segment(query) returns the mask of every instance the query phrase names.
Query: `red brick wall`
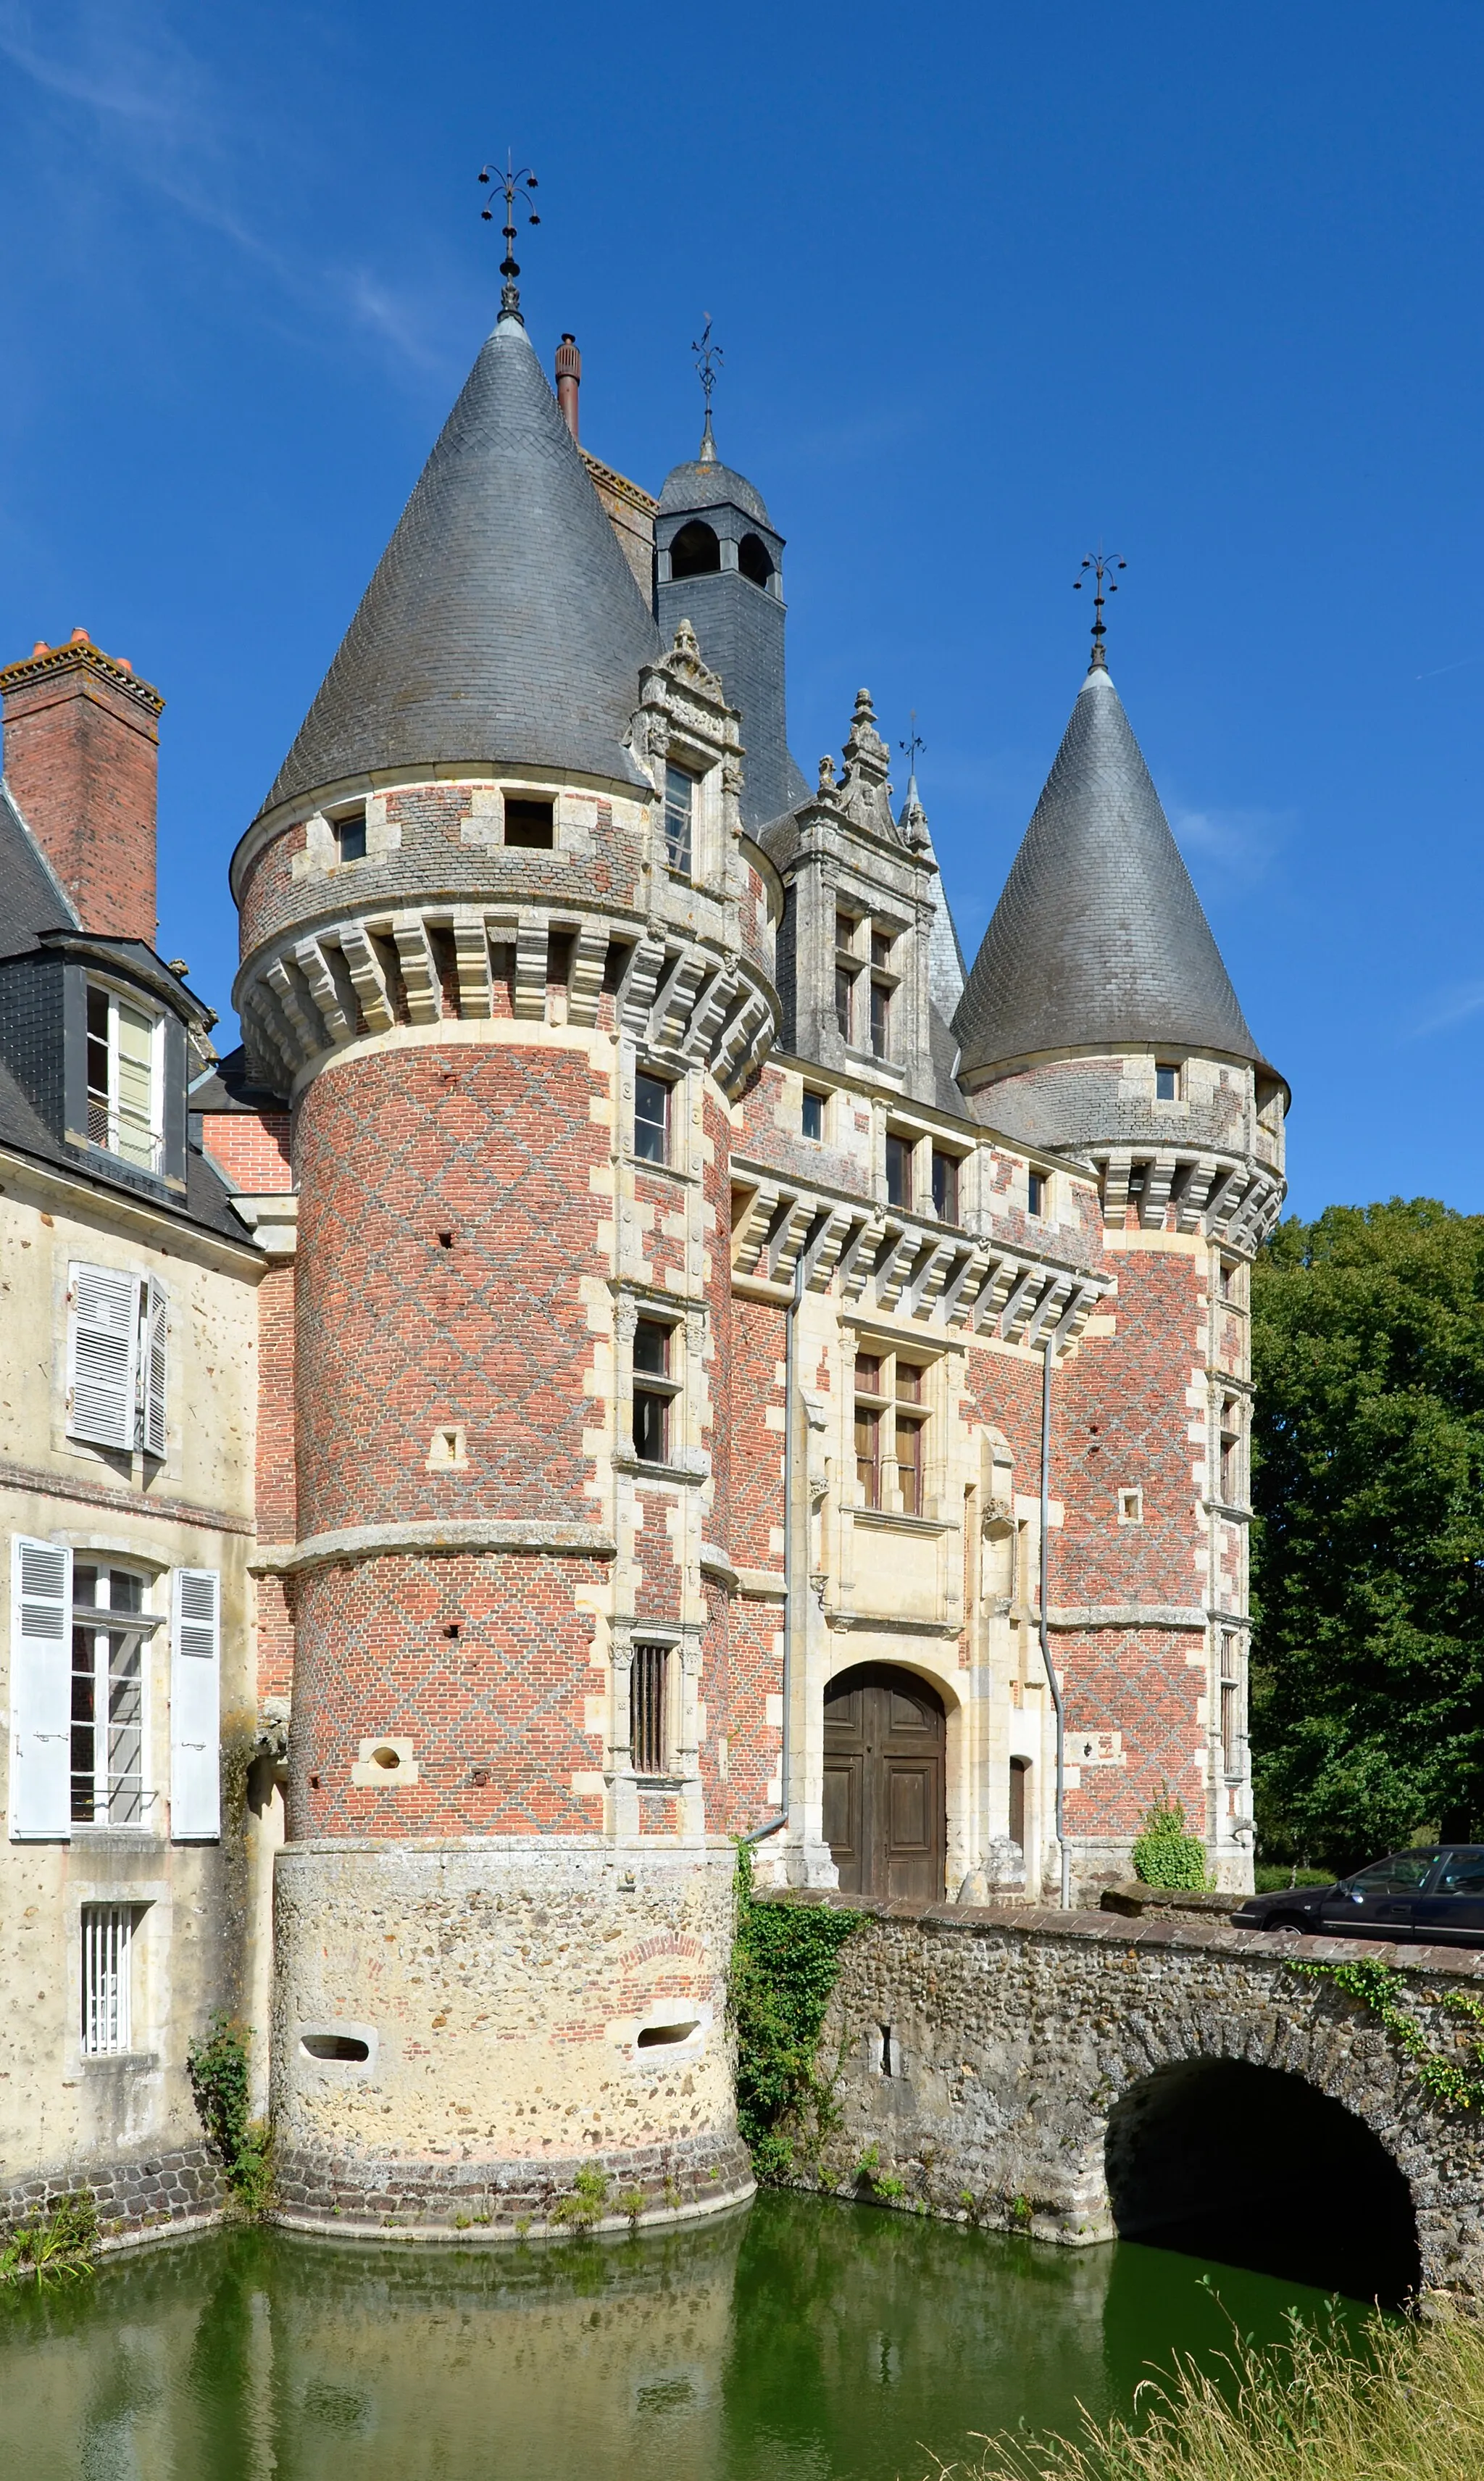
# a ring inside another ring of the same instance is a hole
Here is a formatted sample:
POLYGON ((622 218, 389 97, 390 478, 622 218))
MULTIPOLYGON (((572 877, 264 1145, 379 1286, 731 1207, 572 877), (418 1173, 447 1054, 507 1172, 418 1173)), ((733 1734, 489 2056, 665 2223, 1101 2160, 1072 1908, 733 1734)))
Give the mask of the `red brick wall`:
POLYGON ((101 935, 141 940, 153 948, 156 935, 156 854, 157 719, 163 702, 153 690, 84 641, 12 666, 0 674, 4 727, 4 769, 15 801, 79 914, 83 928, 101 935))
POLYGON ((294 1185, 290 1155, 290 1122, 288 1112, 225 1112, 202 1114, 202 1141, 205 1154, 234 1188, 248 1195, 289 1192, 294 1185))
POLYGON ((594 1358, 581 1281, 609 1273, 590 1172, 608 1162, 608 1137, 589 1118, 589 1100, 604 1089, 581 1053, 504 1045, 399 1048, 325 1068, 306 1091, 299 1118, 298 1436, 302 1532, 398 1520, 469 1517, 594 1519, 581 1435, 593 1411, 582 1382, 594 1358), (427 1471, 431 1434, 442 1424, 465 1426, 468 1461, 464 1470, 427 1471))

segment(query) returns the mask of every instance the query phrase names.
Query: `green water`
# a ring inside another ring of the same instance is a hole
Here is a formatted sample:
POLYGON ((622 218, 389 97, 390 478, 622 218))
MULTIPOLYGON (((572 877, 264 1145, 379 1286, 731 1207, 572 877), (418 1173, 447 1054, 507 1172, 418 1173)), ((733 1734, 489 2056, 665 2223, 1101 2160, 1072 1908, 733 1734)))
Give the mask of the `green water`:
POLYGON ((163 2247, 106 2265, 91 2282, 0 2299, 0 2377, 6 2481, 917 2481, 970 2449, 973 2431, 1076 2424, 1079 2400, 1096 2414, 1128 2405, 1138 2380, 1175 2349, 1219 2350, 1228 2328, 1200 2277, 1208 2272, 1242 2331, 1276 2339, 1290 2303, 1317 2311, 1321 2295, 1301 2285, 1127 2242, 1072 2252, 858 2207, 772 2194, 727 2217, 661 2236, 492 2251, 352 2247, 252 2229, 163 2247))

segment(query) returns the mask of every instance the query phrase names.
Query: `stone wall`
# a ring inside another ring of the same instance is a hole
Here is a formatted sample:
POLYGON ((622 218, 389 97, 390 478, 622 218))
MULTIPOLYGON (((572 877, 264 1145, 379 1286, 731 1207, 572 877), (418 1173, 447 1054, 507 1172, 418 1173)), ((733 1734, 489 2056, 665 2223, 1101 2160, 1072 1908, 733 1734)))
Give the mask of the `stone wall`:
POLYGON ((90 2165, 84 2170, 41 2172, 0 2188, 0 2239, 24 2227, 44 2223, 68 2201, 85 2192, 91 2195, 97 2214, 99 2254, 155 2233, 196 2228, 220 2216, 227 2195, 220 2162, 210 2146, 202 2143, 143 2156, 90 2165))
POLYGON ((1298 2077, 1362 2121, 1398 2166, 1411 2190, 1426 2290, 1484 2308, 1484 2133, 1477 2117, 1443 2112, 1422 2094, 1373 2016, 1323 1978, 1294 1974, 1294 1961, 1355 1962, 1361 1955, 1402 1965, 1410 1977, 1406 2002, 1435 2049, 1454 2056, 1460 2020, 1440 2003, 1449 1988, 1484 1994, 1484 1953, 1269 1936, 1206 1924, 1023 1910, 857 1902, 813 1892, 785 1899, 859 1910, 865 1924, 845 1946, 819 2054, 843 2113, 820 2158, 819 2185, 839 2189, 900 2181, 903 2205, 1079 2246, 1114 2236, 1104 2156, 1111 2112, 1160 2070, 1182 2062, 1236 2060, 1298 2077))

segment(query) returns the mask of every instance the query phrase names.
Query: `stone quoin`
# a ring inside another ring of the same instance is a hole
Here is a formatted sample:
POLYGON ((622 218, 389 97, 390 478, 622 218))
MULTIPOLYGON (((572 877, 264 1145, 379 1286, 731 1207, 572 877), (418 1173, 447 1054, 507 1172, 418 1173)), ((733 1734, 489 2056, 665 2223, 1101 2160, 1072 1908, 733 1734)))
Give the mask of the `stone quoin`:
POLYGON ((735 1840, 749 1837, 761 1884, 894 1900, 1086 1899, 1124 1875, 1142 1814, 1176 1793, 1223 1889, 1252 1884, 1247 1732, 1248 1268, 1282 1202, 1285 1086, 1247 1029, 1099 646, 979 954, 967 974, 915 774, 898 801, 871 694, 856 694, 839 762, 799 769, 786 741, 784 535, 710 433, 654 497, 579 446, 577 343, 563 334, 551 384, 514 308, 486 340, 270 793, 232 855, 243 1045, 219 1058, 183 964, 153 953, 156 692, 81 634, 0 670, 0 1188, 11 1413, 3 1452, 11 1676, 0 2104, 9 2213, 85 2180, 119 2202, 113 2237, 207 2209, 185 2053, 218 2007, 249 2025, 256 2105, 273 2113, 283 2218, 337 2231, 494 2233, 549 2222, 586 2167, 605 2217, 690 2215, 748 2194, 724 2024, 735 1840))

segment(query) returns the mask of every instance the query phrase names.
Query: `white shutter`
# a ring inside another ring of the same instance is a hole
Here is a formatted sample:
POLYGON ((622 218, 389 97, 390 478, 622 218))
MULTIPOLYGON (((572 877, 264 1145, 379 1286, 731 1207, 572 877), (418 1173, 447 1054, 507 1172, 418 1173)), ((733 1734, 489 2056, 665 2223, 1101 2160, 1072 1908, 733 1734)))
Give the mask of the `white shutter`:
POLYGON ((164 1458, 166 1451, 166 1413, 168 1298, 162 1287, 151 1279, 144 1288, 140 1363, 141 1427, 139 1444, 151 1457, 164 1458))
POLYGON ((172 1576, 172 1601, 170 1833, 173 1840, 214 1840, 220 1836, 220 1576, 215 1572, 182 1568, 172 1576))
POLYGON ((71 1552, 47 1542, 16 1536, 13 1545, 11 1711, 12 1715, 11 1834, 13 1839, 70 1839, 70 1659, 71 1552))
POLYGON ((136 1441, 136 1403, 140 1317, 140 1278, 114 1270, 74 1264, 70 1269, 72 1297, 67 1432, 98 1445, 134 1449, 136 1441))

